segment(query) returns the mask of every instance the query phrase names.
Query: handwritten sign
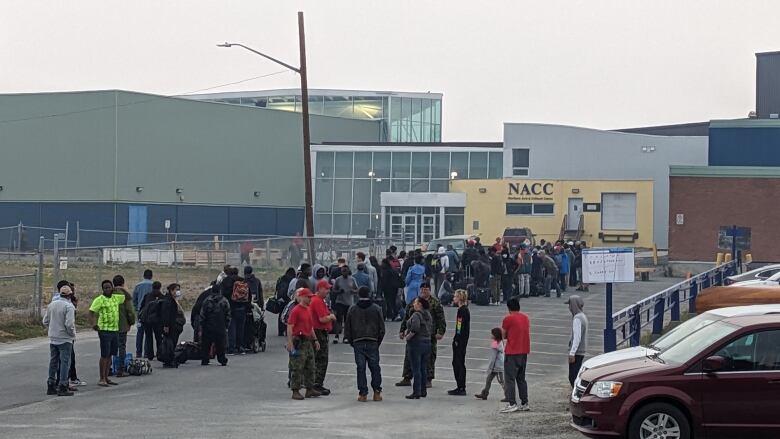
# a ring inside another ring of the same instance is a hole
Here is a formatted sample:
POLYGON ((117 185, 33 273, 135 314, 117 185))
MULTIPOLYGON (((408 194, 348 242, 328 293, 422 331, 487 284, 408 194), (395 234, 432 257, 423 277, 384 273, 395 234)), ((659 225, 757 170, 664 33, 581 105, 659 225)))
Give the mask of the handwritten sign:
POLYGON ((586 283, 627 283, 634 282, 634 251, 630 248, 595 248, 583 250, 583 281, 586 283))

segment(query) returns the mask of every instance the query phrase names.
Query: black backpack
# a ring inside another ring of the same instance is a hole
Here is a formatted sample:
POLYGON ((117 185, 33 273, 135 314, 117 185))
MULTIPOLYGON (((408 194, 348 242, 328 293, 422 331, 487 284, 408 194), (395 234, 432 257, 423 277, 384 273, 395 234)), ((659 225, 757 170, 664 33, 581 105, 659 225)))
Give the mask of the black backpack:
POLYGON ((139 313, 139 319, 143 325, 156 325, 160 323, 162 314, 161 309, 162 301, 159 299, 153 299, 145 304, 139 313))

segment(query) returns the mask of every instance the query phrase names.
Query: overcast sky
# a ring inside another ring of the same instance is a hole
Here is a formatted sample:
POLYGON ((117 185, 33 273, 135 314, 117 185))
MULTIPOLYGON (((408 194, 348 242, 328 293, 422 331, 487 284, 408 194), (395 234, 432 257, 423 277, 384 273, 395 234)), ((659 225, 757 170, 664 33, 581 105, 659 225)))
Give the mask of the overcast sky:
MULTIPOLYGON (((500 141, 504 122, 546 122, 598 128, 616 128, 744 117, 755 107, 755 52, 780 50, 780 2, 774 1, 474 1, 368 0, 346 1, 209 1, 3 0, 0 6, 0 93, 103 89, 123 89, 162 94, 179 94, 279 71, 279 66, 242 50, 216 48, 216 42, 239 41, 298 65, 296 11, 305 11, 310 88, 331 88, 443 92, 443 141, 500 141)), ((284 73, 212 91, 253 90, 299 86, 296 74, 284 73)))

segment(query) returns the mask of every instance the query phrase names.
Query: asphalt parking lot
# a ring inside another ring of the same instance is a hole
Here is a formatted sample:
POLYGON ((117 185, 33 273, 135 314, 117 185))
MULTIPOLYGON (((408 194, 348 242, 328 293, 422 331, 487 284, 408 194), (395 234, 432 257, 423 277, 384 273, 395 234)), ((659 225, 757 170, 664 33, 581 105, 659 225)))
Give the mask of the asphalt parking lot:
MULTIPOLYGON (((449 397, 445 391, 454 387, 450 344, 455 308, 447 308, 448 334, 439 344, 436 379, 427 399, 410 401, 403 398, 411 389, 392 385, 400 379, 405 343, 397 338, 399 323, 388 323, 388 335, 381 347, 385 400, 380 403, 356 401, 355 367, 350 346, 330 344, 330 361, 326 386, 333 390, 332 396, 293 402, 286 386, 287 358, 283 339, 275 336, 276 315, 266 315, 269 326, 268 349, 265 353, 231 357, 228 367, 203 367, 191 361, 177 369, 156 368, 150 376, 122 378, 118 387, 104 389, 96 386, 98 343, 92 331, 79 332, 75 348, 80 378, 89 382, 72 398, 44 396, 48 359, 48 340, 39 338, 0 346, 0 437, 26 438, 69 437, 184 437, 199 438, 280 437, 297 433, 327 437, 472 437, 579 438, 568 426, 566 360, 570 316, 562 298, 524 298, 520 307, 531 316, 532 348, 528 371, 531 412, 499 415, 501 388, 494 382, 489 401, 478 401, 470 395, 481 391, 489 349, 490 329, 499 325, 506 312, 505 306, 471 307, 472 326, 467 358, 467 397, 449 397)), ((601 353, 604 312, 603 288, 596 286, 585 294, 586 311, 590 316, 589 355, 601 353)), ((622 285, 615 290, 615 310, 679 280, 660 278, 653 281, 622 285)), ((186 331, 181 340, 191 339, 191 331, 186 331)))

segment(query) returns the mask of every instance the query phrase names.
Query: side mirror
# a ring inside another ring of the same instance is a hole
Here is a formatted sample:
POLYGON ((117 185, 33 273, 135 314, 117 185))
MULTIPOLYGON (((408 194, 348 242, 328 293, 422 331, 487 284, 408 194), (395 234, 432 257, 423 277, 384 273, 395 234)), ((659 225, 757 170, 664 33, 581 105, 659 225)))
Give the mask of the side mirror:
POLYGON ((707 373, 712 373, 720 371, 724 369, 726 365, 726 359, 721 356, 713 356, 706 358, 703 362, 703 371, 707 373))

